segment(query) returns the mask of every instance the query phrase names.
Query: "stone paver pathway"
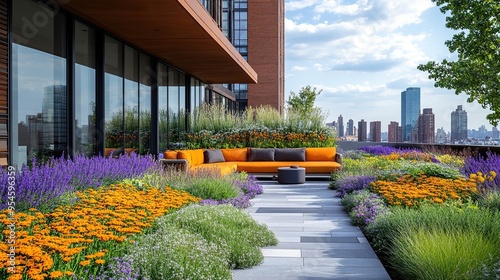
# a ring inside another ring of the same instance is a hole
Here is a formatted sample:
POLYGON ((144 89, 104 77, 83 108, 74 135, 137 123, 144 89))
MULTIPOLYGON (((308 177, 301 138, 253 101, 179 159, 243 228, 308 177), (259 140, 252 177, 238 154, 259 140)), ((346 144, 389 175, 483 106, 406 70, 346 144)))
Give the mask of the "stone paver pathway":
POLYGON ((258 196, 252 200, 253 207, 247 209, 256 220, 266 224, 276 235, 279 241, 278 246, 262 248, 265 259, 262 265, 249 269, 233 271, 235 280, 277 280, 282 279, 295 280, 358 279, 391 279, 359 228, 351 224, 349 217, 340 203, 340 199, 335 197, 335 191, 328 189, 329 182, 308 182, 304 184, 292 185, 283 185, 273 181, 259 181, 264 187, 264 194, 258 196))

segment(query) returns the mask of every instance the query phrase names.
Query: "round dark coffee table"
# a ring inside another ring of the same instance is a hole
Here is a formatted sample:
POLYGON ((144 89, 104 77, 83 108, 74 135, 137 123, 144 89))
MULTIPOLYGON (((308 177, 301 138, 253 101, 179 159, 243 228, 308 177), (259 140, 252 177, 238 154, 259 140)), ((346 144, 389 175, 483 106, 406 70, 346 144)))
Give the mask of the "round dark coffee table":
POLYGON ((303 184, 305 181, 305 168, 299 167, 279 167, 278 170, 278 183, 283 184, 303 184))

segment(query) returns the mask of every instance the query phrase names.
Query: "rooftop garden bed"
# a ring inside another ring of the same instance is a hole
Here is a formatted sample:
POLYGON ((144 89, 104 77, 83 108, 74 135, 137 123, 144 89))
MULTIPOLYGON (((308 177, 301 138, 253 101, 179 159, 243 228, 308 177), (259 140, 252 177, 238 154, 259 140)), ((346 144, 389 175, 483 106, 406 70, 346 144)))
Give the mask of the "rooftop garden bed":
POLYGON ((344 153, 343 170, 332 175, 331 188, 336 189, 354 224, 360 226, 391 275, 392 279, 500 279, 500 175, 500 156, 489 152, 486 157, 424 152, 417 149, 395 149, 391 147, 372 146, 344 153))
POLYGON ((250 206, 250 199, 262 192, 262 186, 258 185, 254 177, 241 173, 221 177, 218 172, 209 170, 201 172, 178 172, 174 170, 166 170, 150 156, 132 154, 115 158, 93 157, 77 157, 73 160, 65 159, 53 159, 43 163, 34 163, 19 170, 6 169, 0 170, 0 182, 7 187, 11 181, 15 182, 11 189, 1 188, 0 223, 0 251, 9 253, 0 255, 0 279, 226 279, 232 279, 231 269, 251 267, 260 264, 264 259, 258 247, 277 244, 273 233, 265 226, 257 223, 241 209, 250 206))

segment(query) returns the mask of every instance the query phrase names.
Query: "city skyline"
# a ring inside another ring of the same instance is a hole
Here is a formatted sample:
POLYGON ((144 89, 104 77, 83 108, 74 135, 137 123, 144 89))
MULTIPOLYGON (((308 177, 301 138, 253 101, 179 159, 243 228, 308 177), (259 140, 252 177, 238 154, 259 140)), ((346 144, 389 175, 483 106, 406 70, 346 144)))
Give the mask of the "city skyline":
POLYGON ((454 60, 457 54, 451 54, 443 42, 452 38, 454 31, 445 27, 445 17, 431 0, 414 1, 410 0, 393 1, 389 0, 367 1, 355 0, 345 1, 311 0, 286 0, 286 73, 285 91, 287 95, 292 91, 297 92, 304 86, 309 85, 323 91, 316 99, 316 105, 328 113, 327 122, 334 122, 341 113, 345 119, 353 119, 356 123, 363 118, 368 121, 380 120, 385 131, 390 121, 400 121, 400 92, 409 87, 421 87, 421 108, 433 108, 437 128, 443 128, 449 131, 451 126, 450 114, 458 105, 462 105, 469 115, 469 127, 476 128, 484 125, 490 129, 486 116, 490 111, 482 108, 477 102, 467 103, 468 94, 456 95, 454 91, 434 87, 434 81, 429 79, 427 73, 418 70, 417 66, 432 60, 439 61, 443 59, 454 60))

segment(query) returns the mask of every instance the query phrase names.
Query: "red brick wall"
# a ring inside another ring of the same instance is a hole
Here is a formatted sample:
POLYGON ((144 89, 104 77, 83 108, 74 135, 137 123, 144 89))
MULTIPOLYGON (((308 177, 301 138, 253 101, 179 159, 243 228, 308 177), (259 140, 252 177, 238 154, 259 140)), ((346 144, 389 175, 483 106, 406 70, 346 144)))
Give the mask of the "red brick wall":
POLYGON ((256 107, 264 104, 271 105, 282 112, 284 105, 284 19, 284 0, 248 0, 248 62, 258 74, 258 83, 248 85, 248 106, 256 107))

